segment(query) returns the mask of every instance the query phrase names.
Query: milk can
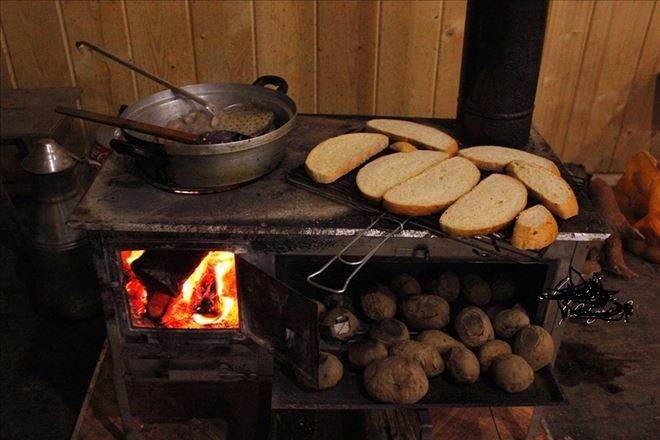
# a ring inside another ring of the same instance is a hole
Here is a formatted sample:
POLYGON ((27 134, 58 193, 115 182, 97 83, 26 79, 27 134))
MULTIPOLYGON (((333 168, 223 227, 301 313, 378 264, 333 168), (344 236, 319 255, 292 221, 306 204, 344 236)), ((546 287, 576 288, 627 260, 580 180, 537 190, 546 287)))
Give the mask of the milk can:
POLYGON ((31 240, 30 247, 30 269, 29 284, 32 302, 38 313, 45 316, 73 319, 79 319, 92 316, 101 310, 101 301, 90 250, 84 231, 73 230, 65 224, 69 215, 83 194, 83 189, 79 182, 77 171, 77 161, 62 147, 52 139, 41 139, 22 163, 23 169, 32 175, 33 210, 29 227, 31 240))

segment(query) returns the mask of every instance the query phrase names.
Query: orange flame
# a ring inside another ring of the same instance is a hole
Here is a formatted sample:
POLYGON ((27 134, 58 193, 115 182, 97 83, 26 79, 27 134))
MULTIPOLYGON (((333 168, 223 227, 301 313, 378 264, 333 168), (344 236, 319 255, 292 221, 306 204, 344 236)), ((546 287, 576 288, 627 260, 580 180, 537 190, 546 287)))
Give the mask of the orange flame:
POLYGON ((149 293, 131 270, 130 264, 141 256, 144 251, 121 251, 121 257, 127 280, 125 287, 131 310, 132 323, 138 327, 195 328, 239 328, 239 318, 234 254, 230 252, 212 251, 206 254, 195 270, 184 283, 178 296, 171 299, 163 315, 159 318, 149 317, 147 311, 149 293))

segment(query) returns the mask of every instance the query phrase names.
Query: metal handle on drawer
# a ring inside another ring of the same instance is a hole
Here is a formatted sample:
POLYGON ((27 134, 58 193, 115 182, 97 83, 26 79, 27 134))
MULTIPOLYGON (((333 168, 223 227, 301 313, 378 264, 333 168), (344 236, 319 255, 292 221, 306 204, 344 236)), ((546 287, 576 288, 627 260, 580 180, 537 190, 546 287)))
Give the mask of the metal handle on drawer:
POLYGON ((354 277, 375 253, 391 238, 402 230, 410 217, 401 220, 388 216, 386 212, 379 216, 366 228, 352 240, 319 270, 309 275, 306 280, 310 284, 320 289, 333 293, 341 294, 345 292, 350 282, 354 277), (382 221, 389 221, 397 224, 396 228, 386 234, 381 241, 377 244, 363 257, 354 261, 346 260, 345 253, 361 239, 367 236, 368 233, 375 228, 377 224, 382 221), (349 275, 340 289, 336 289, 323 285, 313 279, 322 274, 336 261, 347 266, 358 266, 349 275))

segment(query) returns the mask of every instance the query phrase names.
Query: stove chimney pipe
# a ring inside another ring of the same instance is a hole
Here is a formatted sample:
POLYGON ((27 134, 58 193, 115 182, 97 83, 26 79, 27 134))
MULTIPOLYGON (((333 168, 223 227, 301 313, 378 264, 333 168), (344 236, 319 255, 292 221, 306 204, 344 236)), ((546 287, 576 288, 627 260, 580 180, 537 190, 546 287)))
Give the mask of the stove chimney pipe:
POLYGON ((457 114, 457 124, 461 141, 468 145, 496 145, 519 147, 528 143, 538 77, 540 68, 548 4, 548 0, 468 0, 457 114))

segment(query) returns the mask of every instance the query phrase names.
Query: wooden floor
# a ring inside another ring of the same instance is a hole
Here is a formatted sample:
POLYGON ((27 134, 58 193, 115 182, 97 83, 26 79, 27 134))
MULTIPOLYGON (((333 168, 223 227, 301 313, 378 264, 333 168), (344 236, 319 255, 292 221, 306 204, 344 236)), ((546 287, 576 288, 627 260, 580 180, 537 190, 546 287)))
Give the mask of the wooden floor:
MULTIPOLYGON (((465 408, 437 409, 430 411, 433 424, 432 440, 512 440, 525 439, 528 425, 532 415, 532 408, 525 407, 509 408, 484 408, 465 408)), ((161 408, 167 398, 153 393, 151 403, 144 401, 142 410, 135 411, 133 429, 139 439, 173 440, 178 439, 195 440, 199 439, 222 440, 228 438, 228 423, 223 419, 210 417, 208 411, 200 417, 191 417, 187 414, 172 418, 168 416, 169 412, 161 408), (144 407, 150 407, 150 412, 161 412, 155 415, 145 415, 144 407)), ((103 440, 119 439, 123 438, 121 422, 112 384, 111 364, 109 354, 105 348, 102 352, 72 436, 74 440, 98 439, 103 440)), ((551 438, 541 426, 535 440, 547 440, 551 438)))

